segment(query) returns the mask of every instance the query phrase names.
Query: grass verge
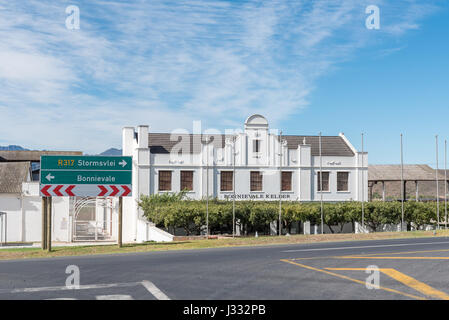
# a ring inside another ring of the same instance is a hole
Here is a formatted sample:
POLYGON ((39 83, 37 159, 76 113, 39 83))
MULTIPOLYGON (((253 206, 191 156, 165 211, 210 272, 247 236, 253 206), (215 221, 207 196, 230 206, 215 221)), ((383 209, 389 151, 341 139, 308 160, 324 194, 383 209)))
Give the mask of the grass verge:
POLYGON ((159 243, 151 242, 139 244, 125 244, 122 248, 118 248, 116 245, 54 246, 53 251, 49 253, 38 248, 0 249, 0 260, 20 259, 31 258, 41 258, 69 256, 126 253, 177 250, 227 247, 250 246, 257 246, 283 244, 299 244, 325 242, 340 241, 371 240, 430 237, 445 237, 449 236, 449 230, 438 230, 434 236, 434 231, 391 232, 387 232, 363 234, 335 234, 313 235, 296 235, 277 237, 279 236, 242 237, 235 238, 209 239, 181 241, 177 242, 159 243))

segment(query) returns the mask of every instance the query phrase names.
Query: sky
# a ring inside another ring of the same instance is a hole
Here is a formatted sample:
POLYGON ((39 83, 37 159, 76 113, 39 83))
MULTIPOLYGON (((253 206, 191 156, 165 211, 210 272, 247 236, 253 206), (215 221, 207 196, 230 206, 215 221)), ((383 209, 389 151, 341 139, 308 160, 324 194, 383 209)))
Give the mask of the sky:
POLYGON ((363 131, 370 164, 400 163, 400 134, 404 134, 404 162, 409 163, 426 163, 435 166, 435 135, 439 135, 440 168, 444 160, 444 140, 449 137, 448 121, 449 117, 449 2, 445 0, 384 0, 310 1, 306 0, 262 1, 157 0, 145 1, 0 1, 0 145, 16 144, 31 149, 62 150, 79 150, 89 154, 99 153, 111 147, 121 148, 121 127, 148 124, 151 132, 169 132, 176 129, 193 130, 193 121, 201 121, 202 129, 242 129, 244 120, 251 114, 258 113, 267 117, 271 127, 292 135, 337 135, 342 131, 359 150, 363 131), (365 9, 373 5, 379 8, 379 28, 367 28, 366 21, 372 12, 365 9), (79 28, 74 28, 73 11, 66 8, 72 5, 79 9, 79 28))

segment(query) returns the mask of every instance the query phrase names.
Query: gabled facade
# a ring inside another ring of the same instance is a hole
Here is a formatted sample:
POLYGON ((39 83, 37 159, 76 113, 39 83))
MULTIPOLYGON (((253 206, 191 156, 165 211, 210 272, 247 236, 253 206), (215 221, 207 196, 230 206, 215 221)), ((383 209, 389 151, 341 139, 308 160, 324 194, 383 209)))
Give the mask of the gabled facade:
MULTIPOLYGON (((328 202, 343 201, 366 201, 368 197, 368 154, 357 151, 343 134, 321 137, 321 149, 319 136, 282 135, 270 129, 267 119, 261 115, 256 114, 247 118, 244 124, 244 130, 236 134, 204 133, 200 134, 180 133, 151 133, 148 126, 128 127, 123 128, 123 155, 133 156, 134 167, 133 184, 133 199, 124 199, 130 215, 124 223, 135 224, 134 232, 123 236, 130 241, 148 240, 148 226, 137 206, 137 200, 141 194, 147 195, 157 193, 187 191, 187 197, 194 199, 203 199, 207 196, 220 199, 253 200, 284 200, 310 202, 323 200, 328 202), (321 192, 319 176, 322 167, 323 183, 321 192)), ((133 230, 124 226, 124 230, 133 230)))

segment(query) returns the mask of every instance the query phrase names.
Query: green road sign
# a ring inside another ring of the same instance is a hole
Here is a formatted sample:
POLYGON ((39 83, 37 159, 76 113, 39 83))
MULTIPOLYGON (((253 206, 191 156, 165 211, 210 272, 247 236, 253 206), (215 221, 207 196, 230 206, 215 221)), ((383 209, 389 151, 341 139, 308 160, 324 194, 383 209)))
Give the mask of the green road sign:
POLYGON ((132 157, 126 157, 120 156, 120 157, 86 156, 41 156, 41 170, 86 170, 93 171, 97 170, 120 171, 132 171, 132 157))
POLYGON ((97 156, 41 156, 40 181, 40 192, 42 196, 130 196, 132 192, 132 157, 124 156, 109 157, 97 156))
POLYGON ((131 171, 80 171, 79 170, 73 171, 44 170, 43 170, 41 168, 41 184, 131 184, 132 175, 131 171))

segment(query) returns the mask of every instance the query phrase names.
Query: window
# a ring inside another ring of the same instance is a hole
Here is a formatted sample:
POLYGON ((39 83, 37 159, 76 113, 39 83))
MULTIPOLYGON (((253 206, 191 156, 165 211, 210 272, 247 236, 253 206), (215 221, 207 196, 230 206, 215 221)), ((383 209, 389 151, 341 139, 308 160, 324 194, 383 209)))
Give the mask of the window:
POLYGON ((159 191, 170 191, 171 189, 171 182, 172 172, 170 171, 160 171, 158 172, 159 178, 159 191))
POLYGON ((253 140, 253 152, 255 153, 259 153, 260 151, 260 140, 253 140))
POLYGON ((337 191, 349 191, 348 184, 349 176, 349 172, 337 172, 337 191))
POLYGON ((262 173, 258 171, 251 171, 250 174, 250 191, 262 191, 262 173))
POLYGON ((318 172, 318 178, 317 180, 318 186, 317 190, 320 191, 329 191, 329 172, 322 172, 322 174, 320 174, 320 172, 318 172), (323 190, 321 190, 321 175, 322 175, 322 186, 323 190))
POLYGON ((231 171, 221 171, 220 178, 220 190, 223 191, 233 191, 233 172, 231 171))
POLYGON ((181 175, 180 188, 182 190, 192 191, 193 189, 193 171, 181 171, 181 175))
POLYGON ((282 180, 281 191, 291 191, 292 189, 292 172, 282 172, 282 180))

